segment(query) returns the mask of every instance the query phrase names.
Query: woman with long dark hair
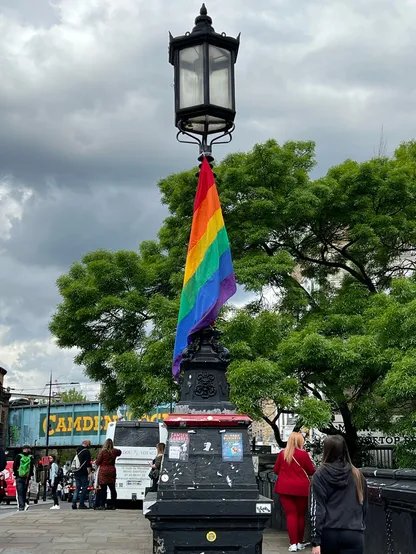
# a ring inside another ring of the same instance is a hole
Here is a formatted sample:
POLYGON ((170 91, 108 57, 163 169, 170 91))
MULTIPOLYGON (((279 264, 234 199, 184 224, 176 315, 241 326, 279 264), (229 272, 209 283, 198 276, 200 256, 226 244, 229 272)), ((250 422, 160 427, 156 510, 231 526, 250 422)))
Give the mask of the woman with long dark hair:
POLYGON ((364 476, 351 462, 346 442, 341 435, 328 436, 324 441, 323 457, 322 464, 317 471, 312 480, 310 505, 312 554, 364 554, 364 539, 365 521, 367 509, 367 486, 364 476))
POLYGON ((308 453, 304 449, 304 436, 300 433, 292 432, 289 437, 286 448, 279 453, 274 468, 274 473, 278 476, 275 487, 275 492, 279 494, 281 504, 285 513, 288 533, 290 542, 289 551, 294 552, 305 549, 304 539, 305 525, 305 517, 307 509, 310 484, 309 477, 315 473, 315 468, 308 453))
POLYGON ((105 509, 107 497, 107 486, 110 490, 111 494, 111 505, 106 508, 109 509, 115 510, 116 506, 117 494, 115 486, 116 480, 116 470, 115 465, 116 459, 123 453, 118 449, 114 448, 113 440, 107 438, 104 443, 103 448, 99 454, 95 462, 98 468, 98 482, 99 490, 96 499, 95 509, 105 509))

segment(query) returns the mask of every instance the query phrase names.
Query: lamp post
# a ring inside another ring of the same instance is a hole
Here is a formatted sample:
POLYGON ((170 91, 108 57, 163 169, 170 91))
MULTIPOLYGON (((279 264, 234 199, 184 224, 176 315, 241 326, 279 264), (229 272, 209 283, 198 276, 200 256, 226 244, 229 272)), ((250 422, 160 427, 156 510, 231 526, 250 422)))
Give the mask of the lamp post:
MULTIPOLYGON (((174 554, 189 552, 209 552, 261 554, 263 530, 272 512, 272 501, 259 495, 255 477, 248 432, 251 421, 247 415, 239 415, 230 401, 226 372, 230 359, 229 351, 220 343, 220 333, 212 324, 193 334, 193 340, 182 352, 181 369, 183 374, 180 399, 174 410, 165 420, 168 436, 157 492, 147 493, 142 511, 150 521, 153 532, 153 551, 157 553, 174 554)), ((199 160, 212 162, 212 144, 231 141, 235 116, 235 92, 234 69, 239 46, 239 39, 216 33, 204 3, 191 33, 175 38, 170 35, 169 60, 174 67, 175 81, 175 124, 178 129, 177 138, 180 142, 198 143, 200 152, 199 160)))
POLYGON ((192 31, 174 38, 170 33, 169 54, 169 61, 174 68, 175 114, 175 125, 178 129, 177 138, 179 142, 199 144, 201 156, 207 157, 208 161, 212 161, 212 144, 217 143, 227 143, 231 141, 236 112, 235 105, 235 89, 234 68, 239 48, 240 38, 229 37, 224 33, 216 33, 212 25, 212 20, 203 4, 192 31))
MULTIPOLYGON (((51 371, 49 383, 44 386, 49 386, 48 399, 47 412, 46 423, 47 421, 46 428, 45 454, 45 457, 48 457, 49 451, 50 426, 51 398, 52 400, 52 373, 51 371)), ((43 497, 43 501, 46 502, 46 490, 47 476, 47 472, 44 466, 44 480, 43 497)), ((79 382, 70 382, 68 383, 55 383, 55 385, 79 385, 79 382)))

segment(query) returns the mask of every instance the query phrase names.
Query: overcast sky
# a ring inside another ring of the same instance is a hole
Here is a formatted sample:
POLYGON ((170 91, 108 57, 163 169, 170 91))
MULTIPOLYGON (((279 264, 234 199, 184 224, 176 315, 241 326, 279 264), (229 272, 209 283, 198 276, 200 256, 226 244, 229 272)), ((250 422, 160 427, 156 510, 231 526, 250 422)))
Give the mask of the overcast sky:
MULTIPOLYGON (((168 30, 175 36, 192 29, 201 1, 188 0, 0 0, 0 361, 9 371, 5 385, 26 389, 44 386, 52 369, 55 379, 85 381, 81 369, 73 367, 73 353, 56 349, 46 325, 59 300, 54 281, 86 253, 95 249, 136 249, 142 240, 154 237, 165 214, 156 185, 161 177, 194 166, 198 149, 176 143, 173 122, 173 73, 168 61, 168 30)), ((416 121, 415 0, 268 0, 210 0, 206 4, 216 30, 235 36, 241 31, 241 46, 236 69, 237 120, 232 145, 216 147, 214 154, 218 160, 231 150, 250 150, 254 143, 274 138, 279 141, 312 139, 317 142, 318 175, 346 158, 367 159, 377 151, 382 125, 389 154, 400 141, 415 138, 416 121)))

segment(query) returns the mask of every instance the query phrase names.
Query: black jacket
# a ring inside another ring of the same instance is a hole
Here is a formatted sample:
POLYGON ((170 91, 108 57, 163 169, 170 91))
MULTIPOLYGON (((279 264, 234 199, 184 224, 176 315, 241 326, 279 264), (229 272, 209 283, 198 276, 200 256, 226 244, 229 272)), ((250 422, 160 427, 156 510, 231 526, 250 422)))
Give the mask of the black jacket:
POLYGON ((310 502, 311 530, 311 541, 313 546, 320 546, 323 529, 351 530, 364 531, 367 508, 367 485, 364 477, 362 476, 364 499, 363 505, 359 503, 356 485, 350 464, 332 463, 334 464, 325 464, 320 467, 312 479, 310 502))
POLYGON ((0 446, 0 471, 2 471, 6 468, 7 462, 6 455, 3 449, 0 446))
POLYGON ((91 469, 91 455, 90 450, 86 447, 81 445, 77 449, 78 456, 81 466, 79 470, 75 472, 75 476, 84 476, 88 475, 88 470, 91 469))
MULTIPOLYGON (((17 478, 19 477, 19 473, 18 473, 20 465, 20 460, 22 455, 25 455, 23 454, 19 454, 15 457, 13 465, 13 473, 16 479, 17 478)), ((27 477, 28 480, 33 476, 34 472, 34 460, 32 455, 30 455, 31 459, 29 473, 27 477)))

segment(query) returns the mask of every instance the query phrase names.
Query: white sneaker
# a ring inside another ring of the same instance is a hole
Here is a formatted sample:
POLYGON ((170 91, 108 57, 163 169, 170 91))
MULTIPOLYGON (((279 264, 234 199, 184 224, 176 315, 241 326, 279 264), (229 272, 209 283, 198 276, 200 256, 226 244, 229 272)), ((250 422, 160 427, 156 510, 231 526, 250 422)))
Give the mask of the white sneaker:
POLYGON ((59 505, 55 505, 51 507, 50 510, 59 510, 60 508, 60 506, 59 505))
POLYGON ((299 551, 304 550, 306 549, 306 545, 303 543, 298 543, 297 546, 297 550, 299 551))
POLYGON ((26 503, 24 510, 27 511, 29 509, 29 505, 27 504, 26 503))
POLYGON ((297 544, 291 544, 288 549, 289 552, 297 552, 298 548, 297 544))

